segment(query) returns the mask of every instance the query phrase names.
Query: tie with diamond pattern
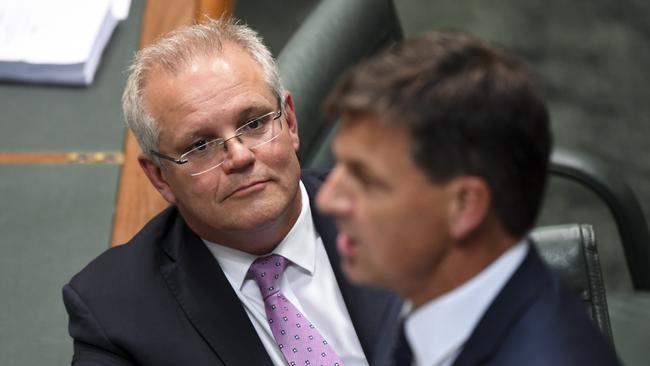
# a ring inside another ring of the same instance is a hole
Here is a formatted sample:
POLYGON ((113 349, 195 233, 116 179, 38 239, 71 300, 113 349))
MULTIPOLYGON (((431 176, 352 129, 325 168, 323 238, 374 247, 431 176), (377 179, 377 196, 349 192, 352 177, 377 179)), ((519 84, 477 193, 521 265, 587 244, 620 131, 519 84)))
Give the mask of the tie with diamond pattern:
POLYGON ((282 274, 287 264, 287 259, 279 255, 272 255, 255 260, 249 270, 249 275, 253 277, 259 287, 264 300, 267 319, 275 339, 289 366, 301 366, 305 365, 318 366, 344 366, 339 358, 327 342, 317 330, 282 293, 279 288, 282 274))

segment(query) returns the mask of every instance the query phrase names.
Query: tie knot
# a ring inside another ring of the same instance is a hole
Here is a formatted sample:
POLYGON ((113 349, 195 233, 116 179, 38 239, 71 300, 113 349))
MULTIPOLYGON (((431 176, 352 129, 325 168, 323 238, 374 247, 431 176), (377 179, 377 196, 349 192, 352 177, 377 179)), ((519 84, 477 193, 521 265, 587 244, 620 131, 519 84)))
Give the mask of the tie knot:
POLYGON ((258 285, 264 299, 280 290, 280 278, 287 264, 287 259, 279 255, 274 255, 269 256, 256 259, 250 267, 249 272, 258 285))

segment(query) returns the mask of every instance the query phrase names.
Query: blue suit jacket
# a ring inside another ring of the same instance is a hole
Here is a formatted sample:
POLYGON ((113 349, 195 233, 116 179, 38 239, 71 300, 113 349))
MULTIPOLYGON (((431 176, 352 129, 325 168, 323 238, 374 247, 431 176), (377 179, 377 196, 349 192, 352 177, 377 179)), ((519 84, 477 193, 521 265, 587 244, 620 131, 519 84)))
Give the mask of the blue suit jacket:
POLYGON ((588 317, 585 309, 562 285, 559 278, 544 265, 535 248, 531 246, 529 253, 520 266, 492 303, 469 338, 454 364, 456 366, 482 365, 543 366, 619 365, 611 345, 604 339, 588 317))
MULTIPOLYGON (((64 302, 70 318, 69 331, 74 340, 73 364, 78 365, 238 365, 271 365, 271 361, 245 311, 215 259, 197 235, 190 230, 175 207, 170 207, 153 219, 126 245, 107 250, 79 273, 63 289, 64 302)), ((319 215, 314 206, 315 194, 324 177, 312 172, 304 172, 302 179, 310 198, 315 225, 322 238, 342 294, 366 357, 373 364, 378 344, 385 344, 395 331, 401 302, 397 297, 386 292, 355 286, 346 281, 340 270, 338 253, 335 248, 336 231, 332 219, 319 215)))

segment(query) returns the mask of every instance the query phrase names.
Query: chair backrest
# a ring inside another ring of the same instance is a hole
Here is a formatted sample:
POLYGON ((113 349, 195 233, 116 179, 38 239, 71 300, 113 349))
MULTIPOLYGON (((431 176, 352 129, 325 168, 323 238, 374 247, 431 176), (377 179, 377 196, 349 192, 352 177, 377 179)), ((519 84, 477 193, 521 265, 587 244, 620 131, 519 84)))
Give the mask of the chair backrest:
POLYGON ((300 156, 303 167, 322 166, 331 166, 331 159, 318 154, 328 153, 329 142, 325 142, 336 124, 322 117, 321 106, 325 97, 344 70, 353 64, 402 38, 402 30, 391 0, 323 0, 312 12, 290 39, 279 55, 278 62, 281 76, 286 88, 292 92, 296 106, 301 143, 300 156))
POLYGON ((650 237, 645 217, 637 197, 620 175, 605 164, 593 158, 563 149, 556 149, 551 157, 550 171, 552 175, 566 178, 581 184, 591 190, 605 202, 613 216, 621 239, 629 272, 635 290, 650 290, 650 237))
POLYGON ((612 342, 612 335, 609 317, 605 290, 593 227, 585 224, 569 224, 536 228, 530 235, 544 261, 555 271, 559 274, 565 285, 582 299, 591 317, 606 338, 612 342))

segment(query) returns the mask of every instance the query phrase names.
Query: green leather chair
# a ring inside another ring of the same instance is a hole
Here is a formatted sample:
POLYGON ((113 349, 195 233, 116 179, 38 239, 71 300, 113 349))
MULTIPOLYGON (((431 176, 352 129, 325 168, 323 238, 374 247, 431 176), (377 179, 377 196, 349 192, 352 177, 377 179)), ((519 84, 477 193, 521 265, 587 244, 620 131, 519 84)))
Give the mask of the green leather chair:
POLYGON ((594 231, 592 225, 582 224, 569 224, 536 228, 530 235, 544 261, 559 274, 565 284, 569 289, 580 297, 591 317, 606 338, 613 342, 606 296, 594 231))
POLYGON ((616 351, 626 365, 646 365, 650 356, 650 350, 647 346, 650 335, 650 237, 646 219, 637 197, 624 179, 611 167, 595 158, 567 150, 557 149, 552 156, 550 168, 551 174, 577 183, 593 192, 605 203, 612 215, 618 231, 634 291, 622 292, 611 292, 606 295, 616 351))
POLYGON ((329 142, 335 123, 325 120, 321 113, 321 104, 341 73, 348 67, 353 64, 402 38, 402 30, 391 0, 322 0, 290 39, 278 56, 280 73, 287 89, 291 91, 295 99, 301 143, 300 156, 304 167, 321 166, 331 166, 331 155, 327 155, 329 142))

